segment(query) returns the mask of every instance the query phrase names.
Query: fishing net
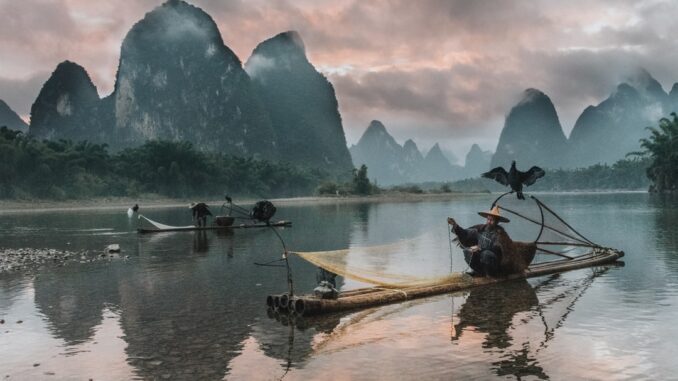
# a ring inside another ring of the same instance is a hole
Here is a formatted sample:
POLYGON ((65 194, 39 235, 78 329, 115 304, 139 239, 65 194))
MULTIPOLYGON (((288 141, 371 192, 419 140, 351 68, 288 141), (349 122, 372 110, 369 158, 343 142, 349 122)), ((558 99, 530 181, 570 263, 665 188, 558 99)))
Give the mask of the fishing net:
MULTIPOLYGON (((502 215, 511 219, 511 223, 504 226, 510 237, 500 243, 503 253, 502 268, 509 273, 520 273, 532 263, 547 263, 553 261, 568 261, 587 254, 600 247, 581 234, 558 214, 535 197, 531 197, 526 200, 517 200, 514 194, 504 194, 496 199, 492 205, 498 205, 502 215)), ((415 239, 384 245, 328 251, 304 252, 295 252, 303 259, 328 271, 356 281, 391 288, 409 287, 459 283, 461 285, 472 282, 471 277, 459 272, 453 272, 443 266, 424 268, 418 266, 426 258, 418 258, 419 262, 415 261, 407 262, 409 256, 421 252, 430 254, 432 250, 423 250, 416 245, 431 237, 420 237, 415 239)), ((465 249, 459 242, 455 241, 455 246, 465 249)), ((453 256, 461 255, 452 251, 453 256)))
POLYGON ((347 249, 328 251, 304 252, 295 252, 295 254, 314 265, 336 274, 359 282, 371 284, 389 288, 396 288, 458 283, 463 284, 470 281, 470 277, 460 273, 451 273, 446 269, 434 268, 421 258, 412 257, 412 253, 420 252, 419 248, 429 239, 427 235, 413 239, 389 244, 365 247, 355 247, 347 249), (426 276, 419 275, 423 273, 432 275, 426 276))
POLYGON ((512 194, 504 194, 494 201, 503 213, 512 219, 510 227, 512 237, 514 230, 523 240, 535 242, 537 247, 537 256, 534 262, 543 262, 553 260, 572 259, 590 253, 592 249, 600 247, 582 234, 561 216, 540 200, 533 196, 524 201, 520 201, 514 198, 512 194), (519 233, 528 232, 525 234, 519 233))
POLYGON ((140 214, 139 216, 140 227, 151 229, 160 230, 165 230, 192 229, 196 227, 194 225, 180 226, 173 226, 160 223, 156 221, 150 219, 140 214))

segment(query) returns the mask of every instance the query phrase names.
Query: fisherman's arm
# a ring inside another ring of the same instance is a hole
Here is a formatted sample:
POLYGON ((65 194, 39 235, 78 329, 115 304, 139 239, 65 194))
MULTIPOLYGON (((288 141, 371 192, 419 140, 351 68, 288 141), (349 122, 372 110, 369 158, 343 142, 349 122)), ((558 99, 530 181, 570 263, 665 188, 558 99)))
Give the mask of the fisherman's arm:
POLYGON ((476 245, 478 237, 478 232, 475 228, 464 229, 459 226, 453 218, 448 217, 448 224, 452 225, 452 230, 459 239, 460 242, 465 246, 476 245))

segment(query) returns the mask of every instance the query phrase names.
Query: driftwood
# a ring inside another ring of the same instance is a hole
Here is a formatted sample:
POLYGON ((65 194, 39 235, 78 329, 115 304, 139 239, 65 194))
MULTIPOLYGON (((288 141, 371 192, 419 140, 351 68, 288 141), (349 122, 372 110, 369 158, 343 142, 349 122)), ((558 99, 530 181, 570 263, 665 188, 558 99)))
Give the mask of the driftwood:
MULTIPOLYGON (((474 277, 464 274, 461 282, 428 286, 418 286, 399 289, 392 289, 381 287, 359 289, 341 293, 337 299, 322 299, 311 296, 293 297, 289 303, 289 309, 300 315, 312 315, 343 311, 393 303, 418 298, 458 291, 514 279, 535 277, 589 267, 613 263, 623 256, 623 252, 612 249, 602 248, 596 248, 590 253, 570 260, 566 259, 531 265, 523 271, 499 278, 481 277, 474 277)), ((527 244, 515 252, 527 257, 533 249, 527 244)), ((276 298, 272 296, 267 299, 272 302, 276 298)))

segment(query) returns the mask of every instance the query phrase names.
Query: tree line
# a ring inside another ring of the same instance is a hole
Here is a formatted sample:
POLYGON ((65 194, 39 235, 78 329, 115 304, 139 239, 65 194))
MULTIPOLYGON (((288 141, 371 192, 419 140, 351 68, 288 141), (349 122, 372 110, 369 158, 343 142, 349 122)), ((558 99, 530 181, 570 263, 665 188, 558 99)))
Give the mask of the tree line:
POLYGON ((289 164, 200 151, 188 142, 150 141, 138 147, 111 154, 106 145, 87 142, 38 140, 2 126, 0 130, 0 198, 21 198, 72 199, 109 196, 134 197, 144 194, 154 194, 170 197, 187 197, 229 194, 268 197, 311 195, 320 183, 328 177, 326 173, 289 164))

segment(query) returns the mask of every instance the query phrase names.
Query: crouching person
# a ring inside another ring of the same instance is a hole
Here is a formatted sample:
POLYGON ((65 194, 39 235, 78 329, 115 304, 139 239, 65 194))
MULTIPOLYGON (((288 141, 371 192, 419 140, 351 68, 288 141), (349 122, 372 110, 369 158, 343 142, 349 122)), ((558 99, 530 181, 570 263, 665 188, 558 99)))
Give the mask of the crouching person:
POLYGON ((506 275, 502 273, 502 258, 504 254, 502 251, 502 242, 510 242, 510 239, 504 229, 498 224, 501 222, 506 223, 510 220, 500 215, 499 209, 496 205, 490 212, 479 212, 479 215, 486 218, 486 223, 473 226, 467 229, 460 227, 453 218, 448 218, 448 223, 464 248, 464 256, 465 260, 472 270, 471 275, 497 277, 497 276, 506 275))

